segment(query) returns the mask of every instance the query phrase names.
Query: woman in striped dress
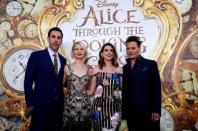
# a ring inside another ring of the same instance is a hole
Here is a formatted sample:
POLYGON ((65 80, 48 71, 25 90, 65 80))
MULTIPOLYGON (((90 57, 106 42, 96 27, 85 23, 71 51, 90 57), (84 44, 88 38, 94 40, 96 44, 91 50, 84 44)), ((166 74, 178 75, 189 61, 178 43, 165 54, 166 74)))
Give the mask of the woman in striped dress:
POLYGON ((121 116, 121 81, 122 69, 119 65, 117 61, 117 55, 116 51, 114 47, 111 43, 108 43, 104 44, 99 53, 99 56, 98 67, 94 68, 93 73, 93 78, 92 78, 90 94, 94 91, 94 97, 92 107, 92 119, 93 123, 94 131, 115 131, 118 127, 120 122, 121 116))

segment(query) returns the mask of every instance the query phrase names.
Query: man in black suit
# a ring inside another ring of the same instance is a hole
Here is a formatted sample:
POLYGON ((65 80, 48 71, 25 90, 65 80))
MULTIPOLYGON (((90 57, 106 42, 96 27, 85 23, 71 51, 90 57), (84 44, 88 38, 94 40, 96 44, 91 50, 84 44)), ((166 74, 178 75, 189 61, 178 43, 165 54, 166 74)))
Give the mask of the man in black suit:
POLYGON ((63 87, 63 83, 64 67, 66 63, 66 59, 58 53, 59 48, 62 42, 63 34, 61 30, 57 27, 55 27, 50 29, 48 33, 48 37, 49 47, 41 51, 33 52, 30 57, 27 64, 27 68, 25 73, 24 88, 25 93, 25 97, 28 113, 30 113, 32 117, 30 128, 29 131, 61 131, 62 125, 62 117, 64 100, 63 87))
POLYGON ((155 61, 146 59, 141 56, 140 53, 141 49, 140 47, 142 42, 141 42, 139 37, 133 36, 129 36, 125 42, 126 46, 126 50, 128 58, 127 59, 127 64, 123 66, 123 92, 122 96, 123 100, 122 109, 122 119, 126 119, 127 121, 129 131, 160 131, 160 126, 161 102, 161 85, 159 73, 158 69, 157 64, 155 61))

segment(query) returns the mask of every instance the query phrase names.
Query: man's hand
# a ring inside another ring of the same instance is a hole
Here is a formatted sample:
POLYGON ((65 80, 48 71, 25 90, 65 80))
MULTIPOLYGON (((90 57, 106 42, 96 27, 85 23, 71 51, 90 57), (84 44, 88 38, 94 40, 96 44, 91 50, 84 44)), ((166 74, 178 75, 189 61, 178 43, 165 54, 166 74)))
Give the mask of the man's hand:
POLYGON ((157 113, 152 113, 151 118, 152 121, 159 121, 160 119, 160 115, 157 113))
POLYGON ((27 118, 30 116, 34 107, 32 106, 31 106, 27 108, 25 116, 27 118))
POLYGON ((125 120, 121 120, 121 121, 119 129, 120 131, 124 130, 123 131, 127 129, 128 128, 127 123, 127 121, 125 120))

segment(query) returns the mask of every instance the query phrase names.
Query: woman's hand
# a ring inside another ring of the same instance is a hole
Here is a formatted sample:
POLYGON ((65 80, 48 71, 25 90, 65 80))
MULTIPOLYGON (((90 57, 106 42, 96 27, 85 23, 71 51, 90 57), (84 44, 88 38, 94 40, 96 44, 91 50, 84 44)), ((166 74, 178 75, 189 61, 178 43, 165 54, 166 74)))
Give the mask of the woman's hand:
POLYGON ((64 95, 68 95, 70 91, 68 88, 64 88, 64 95))

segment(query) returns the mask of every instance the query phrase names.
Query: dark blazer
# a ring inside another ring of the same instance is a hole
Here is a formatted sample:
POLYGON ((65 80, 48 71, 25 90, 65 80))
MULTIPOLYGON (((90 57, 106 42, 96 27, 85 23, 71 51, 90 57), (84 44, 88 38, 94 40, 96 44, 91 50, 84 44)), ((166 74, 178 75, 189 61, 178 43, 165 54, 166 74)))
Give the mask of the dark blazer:
POLYGON ((123 119, 125 119, 129 112, 133 112, 143 113, 145 112, 150 113, 154 112, 160 114, 161 112, 161 85, 159 73, 158 69, 157 64, 155 61, 146 59, 141 56, 139 56, 136 60, 136 62, 132 69, 130 62, 130 61, 131 60, 127 59, 127 64, 123 66, 123 92, 122 96, 123 100, 122 108, 123 112, 123 119))
POLYGON ((60 68, 58 76, 55 75, 53 64, 47 49, 44 50, 35 52, 34 51, 31 55, 28 62, 27 67, 25 74, 24 86, 25 96, 27 107, 32 106, 49 105, 56 101, 60 101, 63 102, 63 82, 64 66, 66 63, 66 61, 64 57, 60 55, 59 56, 61 64, 61 68, 60 68), (34 83, 34 88, 33 86, 34 83))
POLYGON ((49 53, 47 49, 44 50, 35 52, 34 51, 31 55, 28 61, 26 70, 25 74, 24 87, 25 97, 27 108, 29 107, 33 107, 32 116, 32 121, 30 129, 30 131, 36 131, 55 130, 59 130, 61 125, 63 106, 64 108, 64 102, 63 83, 64 67, 66 63, 66 59, 62 56, 59 54, 60 61, 61 65, 58 76, 55 75, 55 73, 52 60, 51 59, 49 53), (56 123, 57 121, 57 124, 49 124, 53 122, 56 123))

